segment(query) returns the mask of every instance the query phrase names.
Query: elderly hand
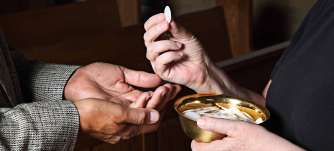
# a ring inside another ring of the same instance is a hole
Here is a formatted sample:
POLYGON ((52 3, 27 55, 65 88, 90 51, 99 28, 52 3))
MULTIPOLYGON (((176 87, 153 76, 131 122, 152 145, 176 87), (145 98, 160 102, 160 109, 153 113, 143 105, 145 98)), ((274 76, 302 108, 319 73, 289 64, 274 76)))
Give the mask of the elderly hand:
POLYGON ((206 117, 197 121, 198 126, 206 130, 212 131, 223 134, 226 134, 227 136, 221 140, 217 140, 210 143, 200 143, 193 141, 191 146, 193 151, 270 151, 303 151, 303 149, 276 135, 268 131, 262 127, 258 125, 253 124, 239 121, 235 121, 220 119, 206 118, 206 117))
POLYGON ((108 143, 117 143, 123 137, 129 137, 125 135, 132 135, 139 134, 141 130, 140 127, 143 125, 149 125, 158 122, 159 118, 159 114, 156 110, 150 109, 143 109, 131 108, 125 105, 103 100, 95 99, 87 99, 83 100, 74 102, 77 108, 80 115, 80 126, 82 131, 100 140, 104 141, 108 143), (128 126, 133 127, 137 127, 137 131, 128 133, 128 126))
POLYGON ((147 59, 149 59, 154 70, 156 74, 157 74, 164 80, 184 85, 194 90, 199 93, 221 93, 219 85, 214 81, 214 77, 211 76, 211 72, 209 67, 213 65, 206 55, 202 46, 198 40, 191 34, 187 32, 184 28, 178 25, 173 21, 169 24, 165 19, 164 14, 159 14, 150 18, 145 24, 145 28, 146 32, 144 35, 145 44, 147 48, 147 59), (160 38, 165 32, 170 32, 171 36, 170 39, 164 40, 160 40, 160 38))

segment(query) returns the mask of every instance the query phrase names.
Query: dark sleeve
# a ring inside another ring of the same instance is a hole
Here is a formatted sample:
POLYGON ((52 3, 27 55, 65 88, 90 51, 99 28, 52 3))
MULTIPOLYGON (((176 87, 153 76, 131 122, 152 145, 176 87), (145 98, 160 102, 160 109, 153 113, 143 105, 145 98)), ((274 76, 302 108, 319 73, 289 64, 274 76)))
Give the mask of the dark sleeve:
POLYGON ((45 101, 43 102, 37 102, 19 105, 14 108, 0 108, 0 150, 13 150, 17 151, 30 150, 73 150, 75 146, 78 134, 79 126, 79 115, 77 110, 74 105, 69 101, 45 101))
POLYGON ((293 54, 298 47, 297 43, 304 38, 308 36, 305 36, 305 31, 307 27, 312 25, 312 21, 310 20, 316 20, 314 19, 318 18, 318 14, 312 12, 318 12, 320 8, 322 10, 321 3, 316 3, 312 8, 311 10, 304 19, 300 26, 296 32, 293 36, 289 47, 284 52, 281 57, 276 63, 272 71, 271 76, 271 80, 274 77, 282 65, 283 64, 284 64, 287 57, 293 55, 293 54))
POLYGON ((72 65, 50 64, 39 62, 26 60, 20 52, 11 50, 11 52, 17 71, 24 97, 29 101, 57 101, 63 99, 63 94, 64 88, 68 80, 76 69, 80 66, 72 65))

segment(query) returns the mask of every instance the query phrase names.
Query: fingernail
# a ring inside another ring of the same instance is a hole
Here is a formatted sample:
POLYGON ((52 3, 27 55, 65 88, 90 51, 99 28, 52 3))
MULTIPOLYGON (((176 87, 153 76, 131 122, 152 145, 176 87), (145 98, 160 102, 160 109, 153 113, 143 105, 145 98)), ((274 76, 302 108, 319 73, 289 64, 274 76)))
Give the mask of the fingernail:
POLYGON ((155 123, 159 121, 159 112, 155 111, 151 111, 150 114, 150 121, 151 123, 155 123))

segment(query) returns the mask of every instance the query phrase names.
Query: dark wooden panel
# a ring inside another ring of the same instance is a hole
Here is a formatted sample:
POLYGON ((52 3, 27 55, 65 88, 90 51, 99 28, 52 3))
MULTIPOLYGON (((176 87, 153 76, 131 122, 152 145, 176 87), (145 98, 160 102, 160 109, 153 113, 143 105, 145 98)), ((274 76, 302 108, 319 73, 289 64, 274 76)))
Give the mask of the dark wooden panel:
POLYGON ((232 32, 227 29, 227 24, 228 20, 225 20, 225 16, 223 8, 219 7, 211 9, 194 13, 188 14, 175 19, 175 20, 187 28, 186 29, 190 31, 196 35, 204 46, 208 54, 212 60, 217 61, 228 59, 232 57, 231 39, 229 37, 227 33, 232 32))
POLYGON ((0 25, 3 29, 7 38, 8 38, 9 44, 18 48, 29 48, 37 46, 48 46, 63 41, 67 37, 72 35, 81 36, 87 33, 95 33, 104 29, 119 28, 120 26, 119 18, 116 1, 114 0, 91 0, 87 2, 54 7, 46 9, 35 10, 6 15, 0 17, 0 25))
MULTIPOLYGON (((240 58, 245 58, 238 61, 232 64, 224 64, 222 61, 221 68, 226 71, 229 76, 241 85, 256 92, 261 93, 266 85, 270 79, 270 75, 273 68, 276 62, 279 58, 283 52, 288 46, 290 42, 285 42, 279 44, 256 51, 240 58)), ((228 61, 234 62, 232 60, 238 60, 238 58, 235 58, 228 61)))
POLYGON ((234 56, 239 56, 248 52, 251 50, 251 20, 252 14, 251 12, 252 0, 217 0, 217 4, 221 6, 224 10, 225 14, 225 18, 227 21, 228 33, 231 45, 231 48, 234 56))
POLYGON ((6 14, 15 12, 24 10, 27 7, 28 3, 23 0, 3 0, 1 1, 0 2, 0 14, 6 14))
MULTIPOLYGON (((147 70, 151 70, 149 63, 145 58, 146 50, 142 39, 144 32, 143 25, 138 25, 125 28, 110 29, 104 28, 99 28, 99 25, 79 24, 73 21, 66 24, 61 28, 58 31, 48 27, 46 22, 53 18, 50 16, 46 21, 40 20, 37 22, 32 21, 28 22, 30 17, 36 21, 35 15, 28 15, 22 14, 22 16, 27 16, 24 21, 32 26, 37 26, 32 29, 22 25, 15 25, 21 21, 20 19, 8 17, 7 20, 3 20, 4 30, 10 44, 13 47, 23 51, 30 59, 36 59, 48 62, 74 64, 85 64, 97 61, 109 62, 122 65, 131 68, 147 70)), ((232 57, 228 39, 226 32, 226 26, 223 20, 223 11, 219 8, 215 8, 210 10, 191 14, 179 17, 178 20, 197 35, 205 46, 209 55, 215 61, 227 59, 232 57)), ((85 18, 82 14, 80 18, 85 18)))
POLYGON ((0 14, 8 14, 15 13, 23 11, 25 11, 33 9, 40 9, 49 7, 50 5, 48 0, 4 0, 0 1, 0 14))
POLYGON ((118 6, 121 22, 123 27, 124 27, 137 24, 139 23, 140 13, 140 0, 117 0, 118 4, 118 6))

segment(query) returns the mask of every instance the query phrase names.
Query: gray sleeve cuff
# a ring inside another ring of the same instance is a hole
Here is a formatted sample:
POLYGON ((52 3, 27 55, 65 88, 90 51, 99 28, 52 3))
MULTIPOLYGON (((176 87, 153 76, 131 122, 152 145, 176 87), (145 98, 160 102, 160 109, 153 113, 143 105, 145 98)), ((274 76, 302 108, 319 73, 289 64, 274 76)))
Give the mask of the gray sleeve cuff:
POLYGON ((62 100, 63 96, 64 88, 68 80, 73 73, 80 66, 70 65, 48 64, 37 63, 32 66, 31 79, 31 100, 36 101, 44 101, 42 100, 55 101, 62 100))
POLYGON ((74 104, 68 101, 46 101, 44 102, 37 102, 19 105, 14 108, 0 114, 0 134, 1 138, 0 143, 0 149, 9 150, 74 150, 79 130, 79 114, 74 104))

